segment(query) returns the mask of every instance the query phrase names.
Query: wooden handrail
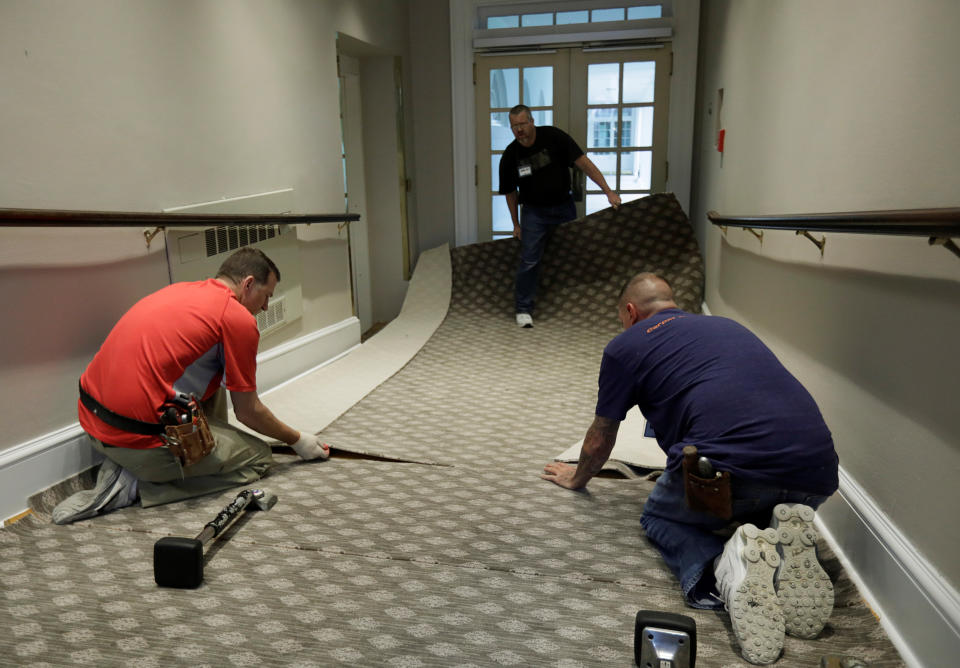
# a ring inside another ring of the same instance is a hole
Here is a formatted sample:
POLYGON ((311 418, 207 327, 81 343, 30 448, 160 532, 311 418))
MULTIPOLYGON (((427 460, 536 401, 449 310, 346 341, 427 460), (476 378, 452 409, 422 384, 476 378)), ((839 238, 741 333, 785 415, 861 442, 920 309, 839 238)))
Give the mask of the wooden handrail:
POLYGON ((287 224, 333 223, 352 222, 359 220, 359 214, 351 213, 325 214, 208 214, 186 213, 135 212, 0 208, 0 227, 137 227, 141 226, 162 227, 197 227, 287 224))
POLYGON ((710 210, 706 215, 713 225, 767 229, 866 234, 923 236, 942 238, 960 236, 960 208, 933 208, 927 209, 886 210, 831 213, 772 215, 761 216, 723 215, 710 210))

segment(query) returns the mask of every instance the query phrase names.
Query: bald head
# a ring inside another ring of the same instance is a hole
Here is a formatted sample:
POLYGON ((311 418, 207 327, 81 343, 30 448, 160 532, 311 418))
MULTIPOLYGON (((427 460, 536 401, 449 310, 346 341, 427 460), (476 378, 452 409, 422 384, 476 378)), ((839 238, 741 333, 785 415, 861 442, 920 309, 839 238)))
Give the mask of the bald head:
POLYGON ((636 275, 625 285, 621 292, 618 303, 618 314, 625 328, 668 308, 678 308, 674 300, 672 290, 667 282, 656 274, 645 272, 636 275))

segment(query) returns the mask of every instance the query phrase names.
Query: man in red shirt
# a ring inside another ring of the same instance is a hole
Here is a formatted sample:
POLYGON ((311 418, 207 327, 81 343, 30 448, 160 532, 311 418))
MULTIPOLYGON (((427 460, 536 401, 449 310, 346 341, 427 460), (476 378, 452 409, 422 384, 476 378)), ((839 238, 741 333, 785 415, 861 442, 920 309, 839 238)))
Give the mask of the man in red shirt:
POLYGON ((256 386, 256 359, 259 337, 255 314, 266 309, 281 274, 275 264, 260 249, 244 247, 225 260, 213 280, 172 284, 140 300, 119 320, 80 379, 79 422, 91 438, 93 447, 106 456, 95 487, 73 495, 54 508, 53 521, 63 524, 135 503, 148 507, 210 493, 256 481, 274 464, 268 443, 227 423, 224 387, 229 393, 237 420, 266 437, 287 443, 304 459, 328 458, 330 448, 315 435, 294 429, 277 418, 259 399, 256 386), (193 395, 202 400, 216 447, 196 463, 183 467, 157 432, 164 407, 172 398, 193 395))

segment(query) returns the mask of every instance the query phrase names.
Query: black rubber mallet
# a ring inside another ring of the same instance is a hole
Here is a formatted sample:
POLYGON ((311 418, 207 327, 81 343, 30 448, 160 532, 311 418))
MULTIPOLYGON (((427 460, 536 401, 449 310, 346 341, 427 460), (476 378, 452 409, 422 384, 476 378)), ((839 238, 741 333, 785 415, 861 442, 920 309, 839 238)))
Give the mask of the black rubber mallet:
POLYGON ((277 495, 258 489, 249 489, 243 491, 210 522, 206 524, 203 530, 196 538, 174 537, 163 537, 154 544, 154 574, 156 582, 159 586, 181 588, 197 588, 203 580, 203 546, 217 536, 250 505, 259 510, 268 510, 274 506, 277 501, 277 495))

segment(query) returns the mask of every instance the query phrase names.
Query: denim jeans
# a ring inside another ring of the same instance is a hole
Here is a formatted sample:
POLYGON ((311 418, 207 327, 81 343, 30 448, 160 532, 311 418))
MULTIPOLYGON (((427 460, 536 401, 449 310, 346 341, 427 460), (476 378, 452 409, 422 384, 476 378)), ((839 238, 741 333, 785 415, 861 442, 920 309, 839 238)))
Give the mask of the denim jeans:
POLYGON ((762 529, 768 527, 773 509, 779 503, 801 503, 816 509, 829 497, 734 478, 732 482, 733 500, 733 516, 731 520, 723 520, 703 512, 689 510, 685 503, 682 471, 662 473, 646 502, 641 517, 641 523, 649 540, 657 547, 666 563, 680 583, 686 603, 692 607, 702 609, 721 609, 725 606, 717 593, 713 569, 714 559, 722 553, 725 543, 739 524, 752 523, 762 529))
POLYGON ((521 231, 521 256, 516 276, 515 291, 516 313, 533 313, 539 265, 549 237, 558 224, 570 221, 576 218, 576 210, 572 198, 561 204, 546 206, 522 205, 520 217, 521 231))

